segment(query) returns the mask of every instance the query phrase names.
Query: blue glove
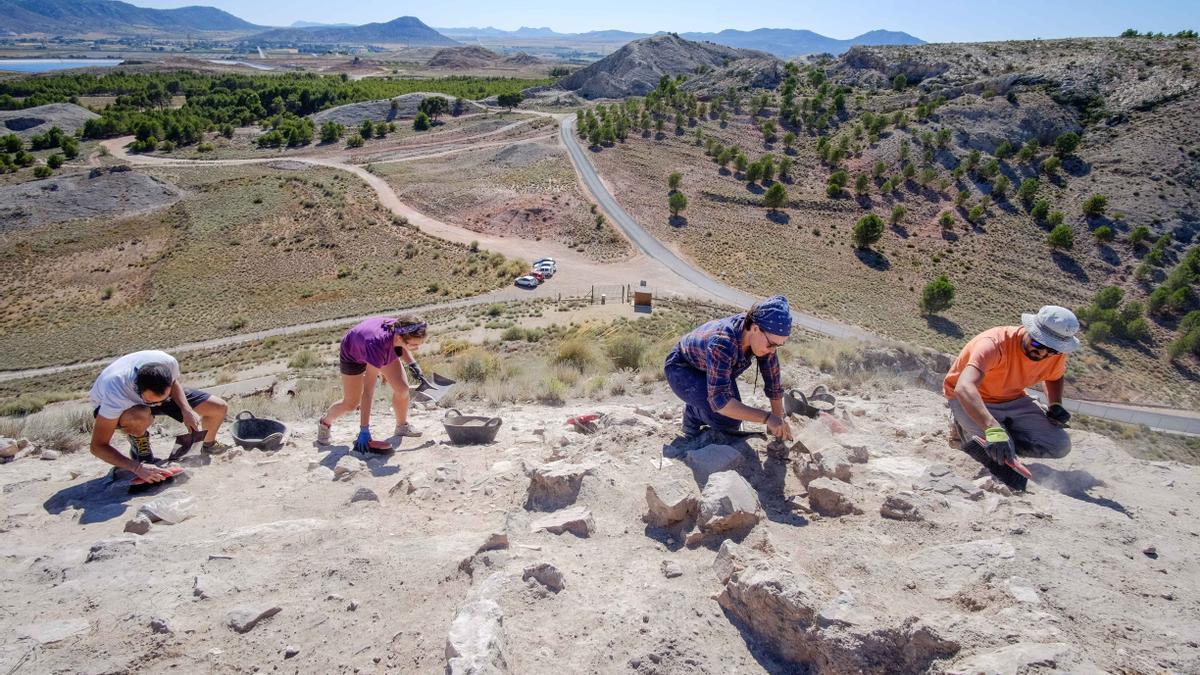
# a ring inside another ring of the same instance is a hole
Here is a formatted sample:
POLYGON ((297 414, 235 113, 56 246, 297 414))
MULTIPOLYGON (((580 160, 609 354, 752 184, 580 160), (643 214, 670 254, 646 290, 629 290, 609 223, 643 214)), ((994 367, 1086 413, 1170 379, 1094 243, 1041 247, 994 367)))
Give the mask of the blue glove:
POLYGON ((362 453, 368 453, 370 449, 369 444, 372 439, 371 433, 369 429, 361 429, 357 437, 354 446, 354 451, 362 453))

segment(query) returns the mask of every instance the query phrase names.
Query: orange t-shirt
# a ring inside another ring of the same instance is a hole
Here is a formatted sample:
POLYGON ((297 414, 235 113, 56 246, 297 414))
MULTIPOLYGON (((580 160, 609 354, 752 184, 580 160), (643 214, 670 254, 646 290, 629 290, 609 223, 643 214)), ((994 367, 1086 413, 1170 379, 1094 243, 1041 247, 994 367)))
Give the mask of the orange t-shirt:
POLYGON ((984 331, 966 344, 952 365, 943 382, 943 393, 949 399, 955 399, 954 389, 962 372, 971 365, 984 374, 978 388, 984 402, 990 404, 1009 402, 1025 395, 1025 389, 1043 381, 1053 381, 1064 377, 1066 366, 1066 355, 1059 354, 1037 361, 1032 360, 1025 355, 1021 342, 1026 330, 1021 326, 1001 326, 984 331))

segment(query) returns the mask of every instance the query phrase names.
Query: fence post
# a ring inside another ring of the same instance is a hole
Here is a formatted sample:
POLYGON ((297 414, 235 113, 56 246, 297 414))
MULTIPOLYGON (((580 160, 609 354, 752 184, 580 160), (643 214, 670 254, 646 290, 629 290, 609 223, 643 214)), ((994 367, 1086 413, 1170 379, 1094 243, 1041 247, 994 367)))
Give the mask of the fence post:
POLYGON ((590 304, 595 304, 595 289, 594 284, 592 287, 591 285, 590 300, 590 304))

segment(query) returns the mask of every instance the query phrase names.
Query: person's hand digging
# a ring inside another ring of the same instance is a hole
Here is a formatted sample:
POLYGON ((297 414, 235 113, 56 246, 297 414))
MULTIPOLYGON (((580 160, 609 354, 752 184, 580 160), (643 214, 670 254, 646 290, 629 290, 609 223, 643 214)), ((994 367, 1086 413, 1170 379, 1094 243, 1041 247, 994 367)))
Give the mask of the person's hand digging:
POLYGON ((1014 449, 1007 431, 1001 427, 989 427, 985 432, 985 444, 984 449, 989 458, 994 462, 1002 466, 1006 466, 1016 457, 1014 449))
POLYGON ((791 427, 787 420, 777 415, 771 414, 766 421, 766 425, 769 432, 777 438, 784 440, 793 440, 793 436, 791 427))
POLYGON ((413 361, 412 363, 407 364, 408 371, 414 380, 418 382, 425 380, 422 370, 417 362, 413 361))
POLYGON ((1071 413, 1065 409, 1062 405, 1057 403, 1049 406, 1046 412, 1046 416, 1055 426, 1062 427, 1067 427, 1071 417, 1071 413))
POLYGON ((139 463, 131 470, 136 476, 147 483, 156 483, 170 477, 170 474, 158 467, 144 463, 139 463))

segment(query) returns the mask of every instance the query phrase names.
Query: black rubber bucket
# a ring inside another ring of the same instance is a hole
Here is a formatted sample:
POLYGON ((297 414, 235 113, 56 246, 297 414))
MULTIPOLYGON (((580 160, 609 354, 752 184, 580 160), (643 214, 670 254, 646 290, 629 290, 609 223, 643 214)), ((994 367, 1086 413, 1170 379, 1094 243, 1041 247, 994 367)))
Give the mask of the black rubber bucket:
POLYGON ((493 442, 503 421, 497 417, 469 416, 462 415, 458 410, 450 409, 446 414, 443 420, 443 424, 452 443, 456 445, 470 445, 487 444, 493 442))
POLYGON ((282 447, 283 439, 287 429, 286 425, 278 421, 266 418, 258 418, 248 411, 241 411, 235 418, 232 433, 233 438, 236 444, 247 449, 277 450, 282 447))

